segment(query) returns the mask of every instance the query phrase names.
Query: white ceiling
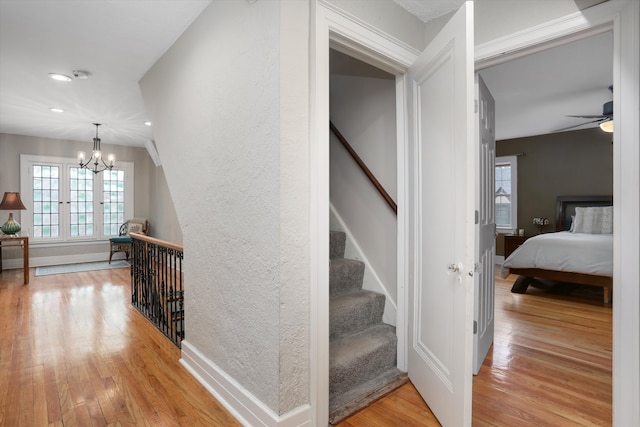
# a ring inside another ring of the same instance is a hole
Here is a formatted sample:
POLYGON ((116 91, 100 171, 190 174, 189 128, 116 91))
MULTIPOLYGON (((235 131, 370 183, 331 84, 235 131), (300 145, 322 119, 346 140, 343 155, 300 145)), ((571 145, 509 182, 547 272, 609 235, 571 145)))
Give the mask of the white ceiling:
POLYGON ((424 22, 426 22, 444 15, 458 9, 466 0, 427 0, 429 1, 421 0, 393 0, 393 1, 424 22))
MULTIPOLYGON (((95 133, 94 122, 103 123, 99 134, 105 144, 143 146, 153 138, 152 128, 143 125, 147 118, 138 84, 139 80, 212 0, 93 0, 89 1, 67 0, 0 0, 0 132, 70 140, 91 141, 95 133), (90 71, 90 78, 63 83, 50 80, 48 73, 57 72, 69 75, 77 69, 90 71), (52 113, 50 107, 64 108, 65 113, 52 113)), ((565 118, 566 114, 600 114, 603 103, 612 98, 607 88, 612 82, 612 42, 610 33, 529 56, 485 70, 481 73, 497 102, 497 137, 502 139, 547 133, 555 129, 580 123, 579 119, 565 118)), ((456 9, 464 0, 394 0, 423 20, 427 21, 456 9)))
POLYGON ((144 124, 148 119, 137 82, 212 0, 127 0, 102 0, 82 1, 74 0, 38 1, 0 0, 0 132, 70 140, 91 141, 95 133, 94 121, 101 123, 100 136, 104 144, 143 146, 152 138, 152 129, 144 124), (72 70, 88 70, 91 74, 87 80, 76 79, 67 83, 57 82, 48 77, 49 73, 56 72, 72 76, 72 70), (65 109, 64 113, 50 112, 51 106, 65 109))
MULTIPOLYGON (((510 61, 500 65, 481 70, 480 73, 496 101, 496 139, 500 140, 551 133, 560 129, 591 121, 589 119, 565 117, 569 115, 599 115, 603 113, 602 107, 605 102, 612 100, 612 95, 608 88, 612 84, 613 74, 613 37, 611 32, 602 34, 510 61)), ((599 126, 596 122, 582 126, 577 126, 570 130, 576 130, 599 126)))

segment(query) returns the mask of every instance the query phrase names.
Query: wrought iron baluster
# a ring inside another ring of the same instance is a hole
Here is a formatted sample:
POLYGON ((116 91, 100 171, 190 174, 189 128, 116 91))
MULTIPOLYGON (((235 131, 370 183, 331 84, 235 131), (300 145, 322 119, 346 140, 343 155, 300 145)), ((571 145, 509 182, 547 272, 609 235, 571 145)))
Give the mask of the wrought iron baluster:
POLYGON ((184 336, 184 297, 182 265, 183 255, 183 248, 177 249, 173 245, 151 238, 133 236, 132 251, 132 305, 149 320, 175 344, 179 347, 184 336))

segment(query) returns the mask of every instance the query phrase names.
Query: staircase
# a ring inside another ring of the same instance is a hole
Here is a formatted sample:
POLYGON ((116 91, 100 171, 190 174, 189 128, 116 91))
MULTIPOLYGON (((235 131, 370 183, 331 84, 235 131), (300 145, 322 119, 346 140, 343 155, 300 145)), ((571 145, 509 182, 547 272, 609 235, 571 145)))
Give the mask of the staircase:
POLYGON ((394 326, 383 324, 382 319, 385 302, 385 295, 362 289, 365 266, 363 262, 344 258, 346 236, 344 232, 330 231, 330 338, 329 421, 333 425, 408 381, 406 375, 397 369, 396 364, 397 341, 394 326))

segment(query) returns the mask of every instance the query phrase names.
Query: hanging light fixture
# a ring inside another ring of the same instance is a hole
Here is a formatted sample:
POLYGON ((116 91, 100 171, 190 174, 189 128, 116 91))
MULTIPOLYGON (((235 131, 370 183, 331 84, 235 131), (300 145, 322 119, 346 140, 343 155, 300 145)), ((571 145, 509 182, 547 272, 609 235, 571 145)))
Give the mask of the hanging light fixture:
POLYGON ((96 135, 93 141, 93 149, 91 157, 85 162, 85 152, 78 152, 78 160, 80 167, 92 171, 95 175, 105 170, 110 170, 114 167, 115 157, 113 154, 109 154, 108 158, 106 163, 102 156, 101 149, 101 141, 98 135, 98 129, 101 124, 99 123, 93 123, 96 127, 96 135))

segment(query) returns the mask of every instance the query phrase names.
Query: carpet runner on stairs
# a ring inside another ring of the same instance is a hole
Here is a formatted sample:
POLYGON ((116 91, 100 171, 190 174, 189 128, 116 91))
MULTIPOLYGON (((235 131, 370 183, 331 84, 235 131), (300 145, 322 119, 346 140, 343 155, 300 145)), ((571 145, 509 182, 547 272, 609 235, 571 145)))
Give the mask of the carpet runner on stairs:
POLYGON ((344 258, 346 234, 342 232, 330 231, 330 378, 329 382, 330 394, 330 423, 335 424, 407 381, 406 376, 396 368, 397 341, 395 327, 382 323, 385 301, 385 295, 362 289, 365 266, 363 262, 344 258))

